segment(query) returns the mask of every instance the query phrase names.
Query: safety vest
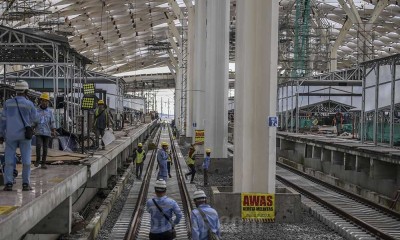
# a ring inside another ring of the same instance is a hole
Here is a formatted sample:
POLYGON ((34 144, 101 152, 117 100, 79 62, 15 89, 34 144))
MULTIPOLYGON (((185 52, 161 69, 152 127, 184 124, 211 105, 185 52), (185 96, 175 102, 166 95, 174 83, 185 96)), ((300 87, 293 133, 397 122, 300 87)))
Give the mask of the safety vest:
POLYGON ((169 154, 168 152, 168 157, 167 161, 170 162, 172 162, 171 151, 169 154))
POLYGON ((188 157, 186 161, 187 164, 190 165, 192 164, 193 166, 195 163, 195 162, 192 158, 188 157))
POLYGON ((137 150, 136 153, 136 163, 140 164, 141 163, 143 162, 143 158, 144 158, 145 151, 142 151, 140 154, 137 150))
POLYGON ((189 165, 193 164, 194 165, 195 164, 195 160, 193 158, 195 152, 193 150, 189 155, 186 161, 187 164, 189 165))

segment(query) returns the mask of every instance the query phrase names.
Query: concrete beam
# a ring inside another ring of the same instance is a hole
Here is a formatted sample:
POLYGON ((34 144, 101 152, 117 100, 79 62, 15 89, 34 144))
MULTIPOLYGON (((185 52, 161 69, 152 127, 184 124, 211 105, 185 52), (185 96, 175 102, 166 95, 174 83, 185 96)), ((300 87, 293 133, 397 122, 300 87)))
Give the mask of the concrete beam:
POLYGON ((176 79, 176 73, 177 71, 175 66, 173 66, 172 62, 168 63, 167 64, 167 65, 174 79, 176 79))
POLYGON ((351 12, 352 12, 356 19, 356 22, 353 22, 358 24, 360 24, 358 25, 363 24, 359 14, 358 10, 355 5, 353 0, 348 0, 350 7, 351 12))
POLYGON ((178 62, 174 56, 174 55, 171 50, 168 50, 168 54, 170 58, 171 62, 170 63, 173 67, 175 71, 175 73, 176 73, 179 66, 178 62))
POLYGON ((358 19, 351 8, 351 6, 348 6, 346 2, 343 0, 338 0, 338 1, 342 7, 345 12, 346 12, 347 16, 351 19, 352 23, 356 24, 360 23, 358 21, 358 19))
POLYGON ((72 220, 72 198, 71 196, 66 199, 57 207, 38 223, 28 234, 67 234, 71 232, 72 220))
POLYGON ((337 51, 339 47, 342 43, 346 36, 352 25, 352 21, 348 18, 347 18, 341 29, 339 34, 334 44, 331 49, 331 59, 332 57, 330 71, 336 71, 337 69, 337 51))
MULTIPOLYGON (((172 36, 167 32, 168 40, 169 40, 172 47, 178 58, 178 62, 180 63, 182 62, 182 58, 181 53, 178 47, 178 46, 172 36)), ((178 66, 180 65, 175 65, 178 66)))

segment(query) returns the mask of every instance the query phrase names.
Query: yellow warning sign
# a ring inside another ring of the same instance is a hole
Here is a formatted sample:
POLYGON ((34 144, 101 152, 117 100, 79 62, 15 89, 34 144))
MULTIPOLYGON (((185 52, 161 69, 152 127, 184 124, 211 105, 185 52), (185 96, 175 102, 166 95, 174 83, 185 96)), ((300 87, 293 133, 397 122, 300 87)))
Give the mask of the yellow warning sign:
POLYGON ((195 130, 195 143, 198 144, 204 144, 204 137, 205 131, 203 130, 195 130))
POLYGON ((5 215, 10 213, 19 207, 17 206, 0 206, 0 215, 5 215))
POLYGON ((241 193, 241 207, 242 219, 261 220, 274 221, 275 217, 275 198, 274 194, 249 193, 241 193))

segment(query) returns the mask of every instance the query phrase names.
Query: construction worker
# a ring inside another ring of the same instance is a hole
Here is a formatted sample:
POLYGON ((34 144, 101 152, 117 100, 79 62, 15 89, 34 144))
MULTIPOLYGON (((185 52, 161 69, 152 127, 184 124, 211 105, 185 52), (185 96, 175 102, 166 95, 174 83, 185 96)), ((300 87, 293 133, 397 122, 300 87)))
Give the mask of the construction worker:
POLYGON ((168 175, 170 179, 172 177, 170 173, 171 167, 173 163, 172 160, 172 154, 171 149, 168 153, 168 158, 167 163, 168 175))
POLYGON ((166 196, 166 192, 167 188, 165 180, 160 179, 155 182, 155 190, 156 198, 149 199, 146 204, 147 211, 150 213, 151 219, 151 227, 149 236, 150 240, 171 240, 175 238, 176 234, 174 228, 180 221, 182 217, 182 213, 176 201, 166 196), (175 220, 172 220, 173 213, 176 215, 175 220))
POLYGON ((39 107, 37 110, 37 116, 34 123, 35 127, 36 145, 36 158, 35 167, 38 167, 41 162, 41 169, 47 169, 46 160, 49 142, 52 136, 56 136, 55 119, 52 110, 48 109, 48 106, 50 98, 48 93, 42 93, 39 99, 40 103, 39 107), (43 146, 43 154, 41 159, 41 149, 43 146))
POLYGON ((167 151, 168 149, 168 143, 166 142, 162 142, 161 147, 162 145, 162 148, 158 150, 157 157, 157 159, 159 170, 158 174, 157 179, 162 179, 166 181, 167 181, 167 175, 168 171, 167 167, 168 155, 167 151))
MULTIPOLYGON (((98 104, 98 108, 95 111, 94 121, 94 125, 96 137, 96 147, 100 146, 99 145, 99 134, 101 137, 101 139, 104 135, 106 126, 108 129, 109 127, 110 117, 108 112, 106 108, 105 107, 104 102, 103 100, 99 100, 97 104, 98 104)), ((103 140, 101 140, 102 150, 103 148, 104 151, 105 147, 103 140)))
POLYGON ((3 144, 6 138, 5 155, 5 177, 6 181, 4 189, 6 191, 12 191, 13 183, 13 172, 15 164, 15 156, 17 147, 21 148, 20 149, 23 167, 22 174, 22 190, 27 191, 32 190, 30 185, 31 159, 31 144, 33 132, 31 127, 36 117, 37 112, 33 103, 27 99, 27 95, 29 88, 28 82, 20 80, 16 82, 14 89, 16 90, 17 96, 6 101, 4 105, 0 126, 0 144, 3 144))
POLYGON ((220 228, 220 224, 218 214, 215 209, 211 208, 211 206, 207 204, 207 197, 204 191, 198 190, 194 192, 193 200, 197 208, 193 209, 191 213, 191 220, 192 232, 191 230, 192 236, 192 240, 220 239, 221 237, 220 228))
POLYGON ((342 128, 343 120, 343 116, 341 112, 340 111, 337 111, 336 115, 335 113, 335 120, 337 132, 337 136, 339 136, 341 132, 342 128))
POLYGON ((211 158, 210 159, 211 149, 206 149, 206 156, 204 160, 202 165, 203 169, 204 177, 204 186, 207 186, 208 184, 208 169, 210 164, 211 158))
POLYGON ((185 174, 185 178, 187 181, 187 176, 190 175, 191 175, 191 178, 190 183, 194 183, 194 177, 196 172, 195 167, 195 146, 192 144, 189 150, 188 158, 187 158, 186 162, 189 168, 190 168, 190 172, 189 172, 185 174))
POLYGON ((142 143, 138 143, 137 149, 134 153, 134 157, 136 166, 136 176, 138 180, 141 180, 142 173, 143 167, 143 163, 146 157, 146 152, 141 148, 143 147, 142 143))

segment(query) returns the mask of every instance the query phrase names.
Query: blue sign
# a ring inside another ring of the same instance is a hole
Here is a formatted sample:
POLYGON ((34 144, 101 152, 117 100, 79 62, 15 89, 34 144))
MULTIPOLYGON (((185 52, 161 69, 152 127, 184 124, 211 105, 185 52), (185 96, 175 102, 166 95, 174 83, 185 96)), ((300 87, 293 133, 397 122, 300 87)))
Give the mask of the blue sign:
POLYGON ((269 117, 268 120, 269 127, 278 127, 278 119, 275 115, 274 117, 269 117))
POLYGON ((193 127, 197 127, 197 123, 195 122, 193 122, 192 125, 193 127))

